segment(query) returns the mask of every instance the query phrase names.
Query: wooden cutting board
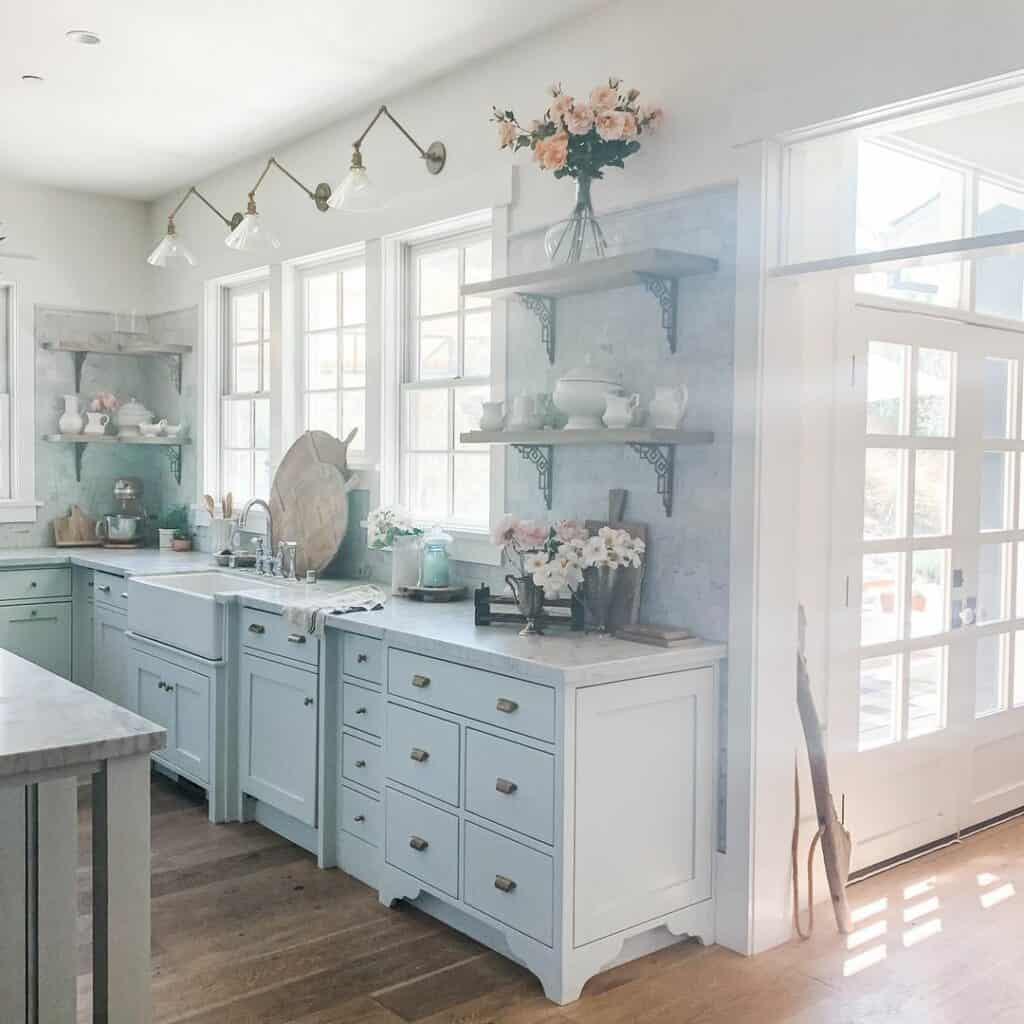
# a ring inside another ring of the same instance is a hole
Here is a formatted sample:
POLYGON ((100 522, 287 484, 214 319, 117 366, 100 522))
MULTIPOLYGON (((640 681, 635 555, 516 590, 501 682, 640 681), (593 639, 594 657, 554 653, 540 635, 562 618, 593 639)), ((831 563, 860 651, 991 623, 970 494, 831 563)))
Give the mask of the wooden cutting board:
POLYGON ((55 545, 59 547, 71 547, 102 546, 103 540, 96 536, 96 520, 85 515, 78 505, 72 505, 67 517, 56 517, 53 521, 54 537, 55 545))
POLYGON ((301 577, 309 568, 321 573, 335 558, 345 537, 349 522, 348 493, 358 482, 358 478, 347 466, 347 449, 356 433, 355 428, 343 442, 324 431, 308 431, 299 437, 284 456, 275 475, 271 489, 270 505, 273 522, 273 554, 279 541, 297 541, 296 573, 301 577))
MULTIPOLYGON (((646 551, 642 568, 619 569, 621 578, 618 584, 612 611, 609 617, 609 627, 613 629, 620 625, 638 622, 644 576, 650 551, 646 551)), ((631 537, 640 539, 648 543, 648 524, 623 519, 628 492, 624 489, 611 489, 609 493, 609 515, 606 521, 587 520, 585 525, 589 533, 594 534, 603 526, 625 530, 631 537)))

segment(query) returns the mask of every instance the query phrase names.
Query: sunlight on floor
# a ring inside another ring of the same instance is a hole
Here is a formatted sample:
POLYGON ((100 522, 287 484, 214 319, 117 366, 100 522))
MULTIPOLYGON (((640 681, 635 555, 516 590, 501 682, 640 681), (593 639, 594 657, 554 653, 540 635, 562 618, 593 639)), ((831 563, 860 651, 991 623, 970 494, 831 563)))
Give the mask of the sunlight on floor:
POLYGON ((887 946, 883 944, 871 948, 845 961, 843 967, 843 977, 850 977, 855 975, 869 967, 885 960, 887 955, 887 946))
POLYGON ((939 909, 940 903, 938 897, 932 897, 905 909, 903 913, 903 919, 905 923, 911 923, 939 909))
POLYGON ((884 897, 857 908, 852 909, 851 916, 854 923, 858 923, 879 913, 885 912, 888 908, 888 897, 884 897))
POLYGON ((904 888, 904 900, 908 901, 917 898, 934 889, 936 880, 934 875, 904 888))
POLYGON ((994 889, 990 889, 984 892, 979 895, 979 902, 984 909, 988 909, 1011 898, 1015 895, 1015 888, 1012 883, 1007 883, 994 889))
POLYGON ((852 950, 858 948, 879 937, 885 934, 887 930, 887 922, 884 920, 880 920, 855 931, 848 936, 847 941, 847 949, 852 950))
POLYGON ((941 918, 934 918, 918 926, 908 929, 903 933, 902 940, 905 948, 910 948, 927 939, 942 932, 942 925, 941 918))

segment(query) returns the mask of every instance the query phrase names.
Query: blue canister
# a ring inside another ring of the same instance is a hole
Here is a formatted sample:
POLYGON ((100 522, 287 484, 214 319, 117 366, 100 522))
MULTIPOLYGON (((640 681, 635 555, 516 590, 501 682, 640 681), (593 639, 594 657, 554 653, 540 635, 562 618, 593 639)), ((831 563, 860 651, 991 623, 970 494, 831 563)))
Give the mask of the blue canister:
POLYGON ((436 525, 422 538, 421 571, 420 586, 425 587, 448 587, 450 583, 450 567, 447 546, 454 539, 436 525))

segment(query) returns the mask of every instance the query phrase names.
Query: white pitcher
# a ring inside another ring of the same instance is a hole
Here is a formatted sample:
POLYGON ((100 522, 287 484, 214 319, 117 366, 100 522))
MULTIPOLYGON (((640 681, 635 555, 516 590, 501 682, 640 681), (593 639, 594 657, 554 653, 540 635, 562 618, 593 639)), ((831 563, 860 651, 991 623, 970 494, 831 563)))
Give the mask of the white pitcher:
POLYGON ((541 425, 536 410, 533 395, 523 394, 514 398, 511 413, 509 427, 513 429, 537 429, 541 425))
POLYGON ((606 427, 613 429, 622 429, 630 427, 634 421, 635 411, 639 403, 639 395, 635 393, 631 395, 625 395, 607 394, 606 399, 606 407, 602 419, 606 427))
POLYGON ((479 426, 482 431, 499 431, 503 429, 504 423, 504 414, 503 407, 504 403, 500 401, 486 401, 482 403, 482 414, 479 422, 479 426))
POLYGON ((84 425, 84 419, 81 415, 78 396, 73 394, 67 394, 63 396, 65 406, 64 411, 58 421, 59 431, 63 434, 78 434, 82 432, 84 425))
POLYGON ((110 420, 109 415, 99 412, 90 412, 85 413, 87 422, 84 429, 84 433, 94 435, 102 435, 106 433, 106 428, 110 420))
POLYGON ((677 388, 664 386, 656 387, 654 397, 649 407, 648 413, 650 426, 659 429, 677 429, 681 423, 685 415, 688 403, 688 390, 685 384, 677 388))

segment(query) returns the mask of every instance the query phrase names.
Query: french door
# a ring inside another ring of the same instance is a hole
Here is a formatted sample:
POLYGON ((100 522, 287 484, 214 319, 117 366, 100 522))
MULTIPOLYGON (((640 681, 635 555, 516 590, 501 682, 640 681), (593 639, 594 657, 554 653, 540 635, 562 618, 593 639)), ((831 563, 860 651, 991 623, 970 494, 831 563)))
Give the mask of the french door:
POLYGON ((833 590, 839 602, 832 620, 829 725, 836 791, 844 796, 847 822, 855 839, 853 868, 868 866, 1024 804, 1024 510, 1023 333, 922 315, 855 306, 840 339, 833 530, 833 590))

